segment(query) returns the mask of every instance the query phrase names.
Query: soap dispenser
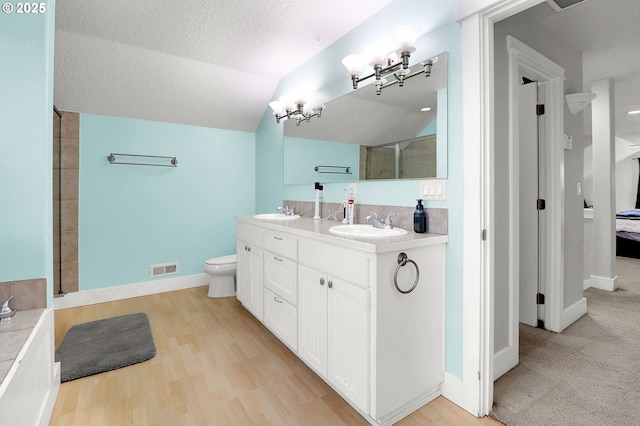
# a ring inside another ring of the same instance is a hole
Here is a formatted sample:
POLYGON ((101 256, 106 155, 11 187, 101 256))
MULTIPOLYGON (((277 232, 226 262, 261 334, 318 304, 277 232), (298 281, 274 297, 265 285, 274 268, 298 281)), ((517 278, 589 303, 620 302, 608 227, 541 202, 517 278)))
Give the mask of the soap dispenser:
POLYGON ((417 203, 416 209, 414 213, 414 231, 417 233, 425 233, 427 230, 427 216, 422 203, 424 201, 421 199, 417 199, 418 205, 417 203))

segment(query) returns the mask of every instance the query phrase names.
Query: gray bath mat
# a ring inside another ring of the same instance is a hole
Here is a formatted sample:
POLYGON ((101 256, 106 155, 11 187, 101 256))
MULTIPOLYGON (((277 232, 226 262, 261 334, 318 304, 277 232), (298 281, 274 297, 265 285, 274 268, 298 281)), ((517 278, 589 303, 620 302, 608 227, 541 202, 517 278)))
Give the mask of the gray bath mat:
POLYGON ((65 382, 142 362, 154 357, 156 350, 147 315, 143 313, 138 313, 79 324, 71 327, 55 355, 55 359, 61 363, 61 381, 65 382))

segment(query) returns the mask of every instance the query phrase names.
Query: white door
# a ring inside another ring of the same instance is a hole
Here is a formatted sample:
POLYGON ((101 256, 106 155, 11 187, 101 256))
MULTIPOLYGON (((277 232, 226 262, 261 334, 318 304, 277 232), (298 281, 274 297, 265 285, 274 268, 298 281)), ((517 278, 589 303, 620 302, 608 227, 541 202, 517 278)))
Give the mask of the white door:
POLYGON ((364 412, 369 412, 369 334, 369 294, 367 290, 330 277, 327 282, 328 290, 328 381, 364 412))
POLYGON ((539 147, 538 117, 536 113, 536 106, 538 102, 538 83, 532 82, 520 85, 519 123, 519 250, 519 322, 536 327, 538 323, 538 310, 536 298, 539 288, 539 264, 541 260, 539 253, 539 230, 537 202, 539 195, 539 174, 540 162, 544 157, 540 158, 539 147))

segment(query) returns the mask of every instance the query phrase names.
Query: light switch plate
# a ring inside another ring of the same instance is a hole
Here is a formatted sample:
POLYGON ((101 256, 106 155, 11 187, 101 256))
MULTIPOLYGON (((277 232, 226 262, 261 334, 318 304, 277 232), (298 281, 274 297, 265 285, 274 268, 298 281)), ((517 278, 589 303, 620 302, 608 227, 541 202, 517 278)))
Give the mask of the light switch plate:
POLYGON ((421 183, 421 195, 424 200, 446 200, 446 179, 430 179, 428 180, 423 180, 421 183))

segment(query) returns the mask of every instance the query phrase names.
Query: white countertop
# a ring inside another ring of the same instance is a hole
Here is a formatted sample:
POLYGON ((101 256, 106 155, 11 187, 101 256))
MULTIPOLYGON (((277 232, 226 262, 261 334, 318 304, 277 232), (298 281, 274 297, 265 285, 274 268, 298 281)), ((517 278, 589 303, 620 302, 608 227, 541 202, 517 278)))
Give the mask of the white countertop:
POLYGON ((403 249, 448 243, 448 236, 444 234, 425 233, 421 234, 410 230, 404 235, 385 238, 343 237, 328 232, 330 228, 341 224, 341 222, 322 220, 314 220, 308 217, 302 217, 293 220, 279 221, 256 219, 252 216, 237 216, 235 220, 239 223, 245 223, 264 227, 276 231, 285 232, 302 237, 306 237, 372 253, 382 253, 403 249))

